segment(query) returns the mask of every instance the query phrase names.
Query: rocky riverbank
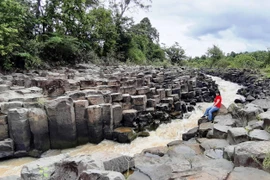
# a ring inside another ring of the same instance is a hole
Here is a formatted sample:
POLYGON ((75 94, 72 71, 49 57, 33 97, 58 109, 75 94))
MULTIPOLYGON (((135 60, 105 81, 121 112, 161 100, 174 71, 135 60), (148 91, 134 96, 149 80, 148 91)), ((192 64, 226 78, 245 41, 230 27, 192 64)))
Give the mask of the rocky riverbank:
POLYGON ((180 68, 129 67, 123 66, 100 67, 93 65, 80 64, 73 68, 65 68, 48 71, 33 71, 25 73, 17 73, 6 75, 0 75, 0 114, 0 158, 2 159, 27 156, 40 157, 42 153, 50 149, 64 149, 87 143, 98 143, 105 139, 113 140, 122 143, 128 143, 140 136, 148 136, 148 131, 156 129, 162 123, 167 123, 176 118, 180 118, 185 112, 193 110, 196 103, 205 101, 209 102, 214 99, 214 91, 218 88, 214 81, 204 75, 193 70, 188 70, 180 68))

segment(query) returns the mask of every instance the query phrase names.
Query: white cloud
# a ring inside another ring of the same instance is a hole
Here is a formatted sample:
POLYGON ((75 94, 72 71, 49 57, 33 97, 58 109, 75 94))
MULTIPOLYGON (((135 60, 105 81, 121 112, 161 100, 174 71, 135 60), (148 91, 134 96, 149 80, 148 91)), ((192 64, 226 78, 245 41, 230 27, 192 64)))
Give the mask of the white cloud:
POLYGON ((238 52, 243 51, 266 50, 266 48, 270 46, 270 12, 269 14, 270 4, 267 0, 262 0, 258 1, 254 0, 184 0, 153 0, 152 7, 149 12, 146 13, 141 11, 132 15, 137 23, 143 18, 148 17, 152 24, 160 32, 160 42, 169 46, 177 41, 186 51, 187 55, 198 56, 203 54, 214 44, 218 45, 221 49, 227 53, 233 51, 238 52))

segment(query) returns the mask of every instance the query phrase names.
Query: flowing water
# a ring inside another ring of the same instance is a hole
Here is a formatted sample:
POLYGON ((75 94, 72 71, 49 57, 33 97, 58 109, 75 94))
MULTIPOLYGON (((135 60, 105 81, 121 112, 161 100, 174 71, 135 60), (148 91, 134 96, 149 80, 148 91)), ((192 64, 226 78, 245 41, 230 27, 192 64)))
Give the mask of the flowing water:
MULTIPOLYGON (((150 136, 142 138, 140 137, 136 139, 129 144, 121 144, 114 142, 106 140, 103 141, 97 145, 92 144, 88 144, 69 149, 63 150, 53 150, 47 152, 48 156, 56 155, 62 153, 68 153, 72 156, 90 154, 96 152, 110 152, 133 156, 134 154, 139 153, 144 149, 152 147, 163 146, 172 141, 182 139, 182 133, 183 133, 192 128, 197 126, 197 121, 203 114, 206 108, 213 104, 211 103, 198 103, 195 108, 193 112, 185 115, 184 119, 180 120, 174 120, 168 124, 164 124, 160 125, 156 131, 150 132, 150 136)), ((225 81, 217 77, 212 77, 216 82, 219 86, 220 93, 223 99, 222 103, 227 107, 233 102, 235 98, 240 97, 236 93, 241 86, 231 82, 225 81)), ((24 165, 35 160, 34 158, 22 158, 18 159, 7 160, 0 163, 0 177, 11 175, 19 175, 22 167, 24 165)))

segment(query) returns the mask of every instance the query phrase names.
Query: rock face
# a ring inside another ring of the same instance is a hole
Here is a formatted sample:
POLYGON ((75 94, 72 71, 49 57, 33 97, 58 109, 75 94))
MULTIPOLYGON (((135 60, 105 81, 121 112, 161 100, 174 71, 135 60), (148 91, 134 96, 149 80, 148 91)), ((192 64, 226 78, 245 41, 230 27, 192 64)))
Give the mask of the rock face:
POLYGON ((99 143, 104 139, 103 130, 103 124, 101 111, 101 107, 98 105, 90 105, 92 106, 88 106, 86 110, 87 112, 88 132, 89 130, 89 142, 94 143, 99 143))
POLYGON ((50 145, 49 132, 47 116, 45 111, 41 109, 35 108, 31 108, 33 109, 29 109, 28 113, 28 117, 30 126, 30 130, 32 134, 33 138, 34 149, 36 149, 42 151, 42 152, 47 150, 50 149, 50 145))
POLYGON ((30 142, 31 138, 29 122, 28 117, 28 111, 29 110, 21 108, 23 109, 10 109, 8 112, 8 120, 10 137, 13 139, 16 151, 29 151, 30 149, 30 142))
POLYGON ((76 135, 76 126, 74 109, 72 100, 69 98, 60 98, 55 100, 49 101, 46 105, 46 109, 48 117, 50 134, 51 148, 57 149, 61 149, 68 148, 76 146, 77 142, 76 135))
POLYGON ((270 179, 270 174, 264 171, 253 168, 247 167, 235 167, 233 171, 230 174, 227 179, 230 180, 240 180, 255 179, 266 180, 270 179))
POLYGON ((14 153, 14 144, 12 139, 5 139, 4 141, 0 141, 0 159, 3 158, 5 158, 12 157, 14 153))
POLYGON ((86 117, 86 110, 85 110, 88 106, 88 101, 86 100, 78 100, 74 102, 75 119, 76 125, 77 139, 78 145, 84 144, 88 142, 89 141, 88 134, 88 125, 86 117))
POLYGON ((103 179, 110 180, 125 180, 125 178, 121 173, 110 171, 91 170, 86 170, 88 171, 84 171, 79 177, 78 180, 84 180, 88 179, 95 180, 103 179))

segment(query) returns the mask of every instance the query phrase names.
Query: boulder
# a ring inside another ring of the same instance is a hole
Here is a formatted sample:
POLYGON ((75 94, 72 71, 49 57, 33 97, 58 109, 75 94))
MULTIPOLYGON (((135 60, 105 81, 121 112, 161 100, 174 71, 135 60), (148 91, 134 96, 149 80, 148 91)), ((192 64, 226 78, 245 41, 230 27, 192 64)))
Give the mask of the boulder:
POLYGON ((22 150, 23 151, 28 151, 30 150, 30 146, 31 136, 29 122, 27 112, 28 114, 28 109, 20 108, 22 109, 10 109, 8 112, 8 116, 9 132, 11 139, 13 139, 15 147, 15 150, 18 151, 22 150))
POLYGON ((266 128, 270 127, 270 110, 265 112, 264 112, 258 115, 258 118, 262 120, 263 122, 263 126, 265 130, 266 128))
POLYGON ((238 128, 230 128, 228 131, 227 140, 231 146, 232 145, 239 144, 239 143, 244 142, 249 140, 247 134, 247 130, 244 128, 240 127, 238 128))
POLYGON ((0 115, 0 141, 1 141, 8 138, 9 136, 8 130, 7 117, 6 115, 0 115))
POLYGON ((236 125, 236 121, 232 116, 231 114, 228 114, 224 115, 218 115, 215 117, 213 122, 218 124, 221 125, 230 126, 234 127, 236 125))
POLYGON ((247 141, 249 142, 244 142, 239 144, 235 146, 234 158, 234 162, 235 166, 241 166, 250 167, 261 168, 261 165, 264 159, 269 152, 270 146, 270 141, 247 141))
POLYGON ((56 79, 52 80, 47 80, 44 86, 40 88, 43 88, 43 91, 45 95, 55 97, 63 95, 68 89, 69 91, 69 84, 67 80, 59 79, 56 79))
POLYGON ((215 124, 214 123, 213 132, 213 137, 215 138, 222 139, 226 139, 227 137, 228 131, 231 127, 223 125, 215 124))
POLYGON ((116 104, 112 106, 112 110, 113 122, 113 128, 117 128, 117 127, 121 126, 121 122, 123 117, 122 114, 123 111, 121 106, 122 105, 116 104))
POLYGON ((76 100, 78 101, 74 101, 75 120, 76 126, 77 137, 77 141, 78 145, 85 144, 89 141, 88 136, 88 124, 86 118, 86 108, 87 108, 89 104, 87 100, 76 100))
POLYGON ((103 95, 97 94, 93 94, 95 95, 89 95, 86 97, 88 100, 90 105, 96 105, 103 104, 104 103, 104 99, 103 95))
POLYGON ((97 105, 91 105, 86 108, 87 113, 86 117, 87 117, 88 126, 89 136, 89 142, 97 144, 101 142, 104 138, 103 129, 103 124, 102 115, 101 106, 97 105))
POLYGON ((131 127, 135 126, 132 124, 135 122, 137 115, 138 111, 134 109, 130 109, 128 110, 124 110, 123 113, 123 125, 127 127, 131 127))
POLYGON ((134 140, 137 136, 133 129, 128 127, 121 127, 114 129, 113 134, 114 141, 115 140, 120 143, 129 143, 134 140))
POLYGON ((29 180, 27 179, 36 180, 41 180, 39 179, 45 180, 49 180, 51 175, 55 172, 56 163, 59 162, 65 158, 69 157, 66 155, 61 154, 61 155, 54 156, 45 158, 41 158, 37 160, 27 164, 22 167, 21 174, 21 178, 24 180, 29 180))
POLYGON ((223 149, 227 146, 229 146, 228 142, 226 140, 222 139, 204 139, 200 145, 204 150, 213 149, 223 149))
POLYGON ((30 130, 32 135, 33 141, 33 145, 34 149, 39 150, 44 152, 45 151, 49 149, 50 149, 50 144, 49 133, 48 122, 46 113, 43 109, 33 108, 28 110, 28 117, 30 126, 30 130))
POLYGON ((14 144, 12 139, 6 139, 2 141, 0 141, 0 159, 3 158, 5 158, 12 157, 14 153, 14 144))
POLYGON ((258 105, 260 107, 265 111, 267 111, 270 107, 270 100, 268 99, 257 99, 253 101, 252 100, 252 104, 258 105))
POLYGON ((227 179, 228 180, 257 180, 255 179, 264 180, 269 180, 270 178, 270 174, 266 172, 255 168, 247 167, 235 167, 231 173, 229 175, 227 179))
POLYGON ((0 108, 2 113, 4 114, 8 114, 8 111, 9 109, 22 108, 23 104, 22 102, 18 101, 13 101, 11 102, 6 102, 0 103, 0 108))
POLYGON ((119 102, 123 99, 122 94, 123 93, 113 93, 111 94, 112 102, 119 102))
POLYGON ((241 109, 238 114, 240 119, 241 119, 240 125, 245 126, 247 125, 249 121, 256 119, 258 115, 264 112, 262 108, 254 104, 251 103, 246 105, 245 104, 244 108, 241 109))
POLYGON ((196 137, 198 134, 198 127, 196 127, 191 129, 187 132, 182 134, 182 140, 187 141, 192 138, 196 137))
POLYGON ((48 102, 47 101, 46 108, 49 124, 49 128, 51 144, 51 148, 56 149, 63 149, 73 147, 77 145, 76 128, 75 114, 74 111, 73 102, 71 98, 62 97, 48 102))
MULTIPOLYGON (((142 177, 146 179, 144 180, 149 180, 148 179, 152 180, 156 179, 154 180, 163 179, 161 180, 169 179, 172 175, 172 171, 173 171, 171 167, 167 165, 163 164, 164 165, 158 165, 146 166, 148 165, 142 166, 138 166, 139 172, 141 173, 143 173, 139 175, 136 173, 135 175, 131 175, 128 179, 129 180, 135 180, 135 178, 140 177, 142 177), (145 176, 141 175, 144 174, 145 175, 149 178, 147 179, 145 176)), ((145 179, 141 179, 143 180, 145 179)))
POLYGON ((270 139, 270 135, 267 131, 263 130, 256 129, 252 130, 248 133, 248 138, 249 136, 250 140, 254 141, 258 140, 256 141, 269 141, 270 139))
POLYGON ((125 180, 125 178, 121 173, 112 171, 108 171, 94 170, 85 170, 87 171, 83 171, 83 173, 79 176, 78 180, 102 180, 100 179, 109 180, 125 180))
POLYGON ((204 150, 204 155, 212 159, 222 159, 223 157, 223 150, 217 149, 209 149, 205 151, 204 150))
POLYGON ((199 130, 198 130, 200 137, 206 137, 206 136, 208 132, 209 131, 213 129, 213 123, 209 122, 205 123, 201 123, 199 126, 199 130))
POLYGON ((119 154, 104 152, 97 152, 99 153, 95 153, 91 154, 91 158, 96 159, 103 168, 104 166, 104 170, 110 171, 114 171, 118 172, 123 173, 130 169, 134 167, 135 165, 133 157, 128 156, 119 154))
POLYGON ((102 104, 100 105, 101 107, 103 123, 104 128, 103 129, 104 138, 106 139, 110 139, 110 141, 113 137, 112 138, 113 127, 114 123, 113 125, 113 112, 112 105, 110 104, 102 104))
POLYGON ((234 155, 235 145, 229 145, 231 146, 227 146, 224 148, 223 157, 224 158, 230 161, 233 161, 234 155))

